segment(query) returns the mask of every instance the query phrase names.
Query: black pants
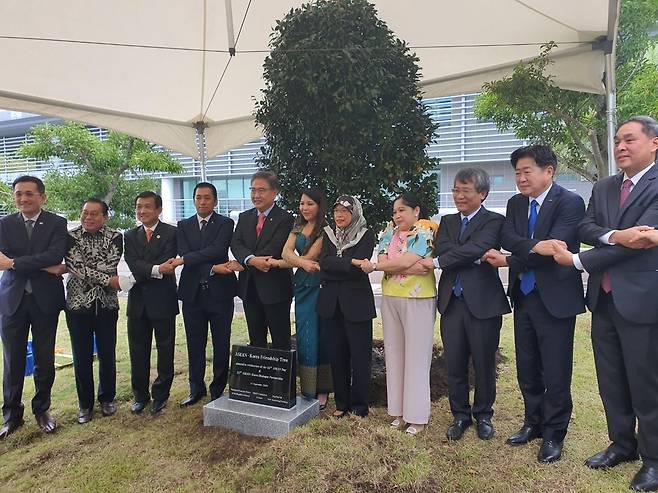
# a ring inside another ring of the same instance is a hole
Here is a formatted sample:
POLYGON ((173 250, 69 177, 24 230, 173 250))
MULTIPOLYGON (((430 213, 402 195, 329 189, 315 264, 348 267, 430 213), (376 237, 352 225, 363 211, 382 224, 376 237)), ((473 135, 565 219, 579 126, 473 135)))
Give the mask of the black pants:
POLYGON ((136 402, 148 402, 152 396, 154 400, 168 400, 174 375, 174 356, 176 320, 175 315, 167 318, 150 320, 144 309, 141 317, 128 317, 127 332, 129 345, 131 368, 131 384, 134 396, 136 402), (150 363, 153 334, 155 338, 157 351, 157 376, 149 394, 150 363))
POLYGON ((188 354, 189 382, 191 395, 207 395, 205 382, 206 360, 206 350, 209 325, 211 334, 213 349, 213 377, 210 387, 210 394, 213 399, 219 398, 224 391, 228 380, 231 326, 234 310, 234 302, 232 298, 218 300, 211 297, 208 290, 199 290, 194 302, 183 303, 183 312, 188 354))
POLYGON ((457 419, 470 421, 471 415, 476 419, 490 419, 493 414, 493 405, 496 395, 496 352, 498 348, 502 323, 502 315, 486 319, 477 319, 472 315, 463 299, 453 296, 440 320, 440 326, 448 375, 449 401, 452 414, 457 419), (469 358, 472 358, 475 375, 475 389, 473 407, 469 402, 469 358))
POLYGON ((360 416, 367 416, 369 411, 369 399, 371 375, 372 343, 372 320, 353 322, 345 319, 338 305, 333 318, 327 320, 327 339, 329 343, 329 348, 335 400, 337 410, 344 411, 350 411, 360 416))
POLYGON ((541 427, 544 440, 562 441, 566 434, 573 407, 571 393, 575 316, 561 319, 553 316, 548 312, 536 290, 525 296, 519 294, 515 297, 514 326, 518 383, 523 396, 525 407, 525 420, 527 424, 541 427))
POLYGON ((100 308, 91 312, 66 312, 66 319, 70 334, 74 363, 74 370, 79 404, 79 408, 88 409, 94 408, 93 344, 95 335, 99 367, 99 381, 97 397, 99 402, 112 402, 116 396, 116 349, 118 310, 108 310, 100 308))
POLYGON ((273 304, 266 304, 262 303, 252 280, 249 283, 246 300, 242 300, 249 333, 250 345, 258 347, 267 347, 267 333, 269 328, 270 334, 272 341, 272 348, 276 349, 289 350, 290 346, 291 333, 290 312, 291 300, 273 304))
POLYGON ((32 295, 25 294, 17 310, 13 315, 0 317, 0 333, 3 345, 3 414, 4 422, 18 421, 23 418, 24 407, 21 401, 25 377, 25 371, 28 335, 31 327, 32 335, 32 348, 34 360, 34 372, 33 376, 36 390, 35 396, 32 400, 32 412, 36 415, 42 414, 50 408, 51 400, 51 391, 55 376, 54 357, 55 340, 59 313, 44 313, 36 303, 32 295))
POLYGON ((658 466, 658 325, 635 323, 623 318, 615 308, 611 294, 600 293, 596 309, 592 315, 592 339, 598 384, 606 416, 609 437, 618 452, 624 454, 635 453, 638 448, 643 460, 650 465, 658 466), (638 432, 636 437, 636 423, 638 432))

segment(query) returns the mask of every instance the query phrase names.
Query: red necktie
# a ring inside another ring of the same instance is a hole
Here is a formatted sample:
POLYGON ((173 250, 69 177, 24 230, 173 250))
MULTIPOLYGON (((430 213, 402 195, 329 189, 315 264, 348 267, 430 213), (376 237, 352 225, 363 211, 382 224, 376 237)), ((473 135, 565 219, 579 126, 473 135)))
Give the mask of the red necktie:
POLYGON ((151 229, 147 228, 145 228, 145 234, 147 243, 150 242, 153 234, 153 232, 151 229))
POLYGON ((258 217, 258 221, 256 227, 256 231, 257 237, 259 237, 262 231, 265 222, 266 216, 265 214, 261 213, 259 213, 258 217))
MULTIPOLYGON (((625 179, 621 187, 619 205, 622 209, 631 192, 631 189, 633 185, 632 181, 629 179, 625 179)), ((604 272, 601 283, 601 287, 605 293, 610 293, 612 289, 610 279, 608 273, 604 272)))

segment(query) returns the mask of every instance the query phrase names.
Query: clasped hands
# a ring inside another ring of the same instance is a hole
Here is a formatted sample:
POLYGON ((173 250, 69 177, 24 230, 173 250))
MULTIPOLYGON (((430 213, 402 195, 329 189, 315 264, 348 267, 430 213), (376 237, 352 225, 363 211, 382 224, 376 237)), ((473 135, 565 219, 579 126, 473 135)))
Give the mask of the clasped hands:
MULTIPOLYGON (((434 270, 433 258, 422 258, 400 274, 411 275, 423 275, 434 270)), ((358 259, 352 259, 352 264, 361 269, 364 273, 369 274, 373 272, 376 264, 367 259, 360 260, 358 259)))

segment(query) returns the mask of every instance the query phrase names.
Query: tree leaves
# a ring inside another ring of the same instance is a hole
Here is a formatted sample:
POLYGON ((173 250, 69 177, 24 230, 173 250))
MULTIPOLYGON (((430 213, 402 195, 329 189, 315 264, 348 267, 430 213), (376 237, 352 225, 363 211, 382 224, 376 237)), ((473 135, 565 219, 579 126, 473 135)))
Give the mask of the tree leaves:
POLYGON ((110 132, 107 139, 102 140, 95 136, 81 123, 68 122, 62 125, 37 125, 29 133, 32 141, 23 145, 19 152, 22 157, 44 160, 59 159, 72 162, 77 169, 73 172, 54 170, 48 172, 44 177, 48 195, 48 208, 65 214, 69 219, 77 219, 84 200, 90 197, 97 197, 106 201, 114 214, 109 224, 118 227, 130 227, 134 225, 134 198, 140 191, 157 189, 157 181, 147 177, 141 177, 139 173, 163 172, 168 173, 183 172, 182 166, 165 151, 157 150, 147 142, 124 134, 110 132))
POLYGON ((256 120, 263 127, 267 142, 260 164, 278 173, 284 206, 296 211, 301 191, 308 186, 318 186, 326 190, 330 201, 343 193, 356 195, 361 199, 366 217, 373 227, 380 227, 390 218, 391 198, 403 191, 411 191, 421 196, 431 213, 436 210, 437 185, 432 171, 439 163, 426 155, 426 145, 433 139, 437 127, 426 112, 418 88, 419 75, 416 58, 376 15, 374 7, 365 0, 320 0, 293 10, 276 24, 271 41, 271 53, 264 62, 265 87, 262 99, 257 103, 256 120))

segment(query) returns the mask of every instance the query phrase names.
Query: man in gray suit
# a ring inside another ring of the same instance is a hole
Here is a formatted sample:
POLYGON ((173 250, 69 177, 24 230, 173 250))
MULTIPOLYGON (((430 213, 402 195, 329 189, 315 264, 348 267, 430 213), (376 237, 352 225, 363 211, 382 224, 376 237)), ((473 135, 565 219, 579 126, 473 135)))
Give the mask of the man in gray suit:
POLYGON ((64 307, 64 292, 60 267, 66 248, 67 236, 66 219, 41 209, 46 201, 45 186, 38 177, 22 176, 13 181, 12 188, 15 204, 19 212, 0 219, 0 271, 4 272, 0 284, 0 334, 2 338, 4 363, 3 382, 3 412, 4 424, 0 429, 0 439, 4 439, 24 423, 23 418, 24 407, 21 401, 24 381, 27 342, 30 329, 32 333, 32 348, 35 362, 34 377, 36 392, 32 402, 32 411, 41 430, 48 433, 56 429, 56 421, 48 412, 55 375, 54 358, 55 339, 59 313, 64 307))
POLYGON ((593 249, 575 255, 561 248, 555 255, 555 260, 564 265, 572 265, 589 273, 587 303, 592 315, 592 339, 600 394, 604 405, 611 444, 604 450, 589 458, 585 464, 592 469, 609 469, 623 462, 636 460, 640 454, 644 464, 632 481, 631 488, 637 491, 658 491, 658 305, 655 298, 658 291, 658 249, 640 249, 635 247, 649 245, 636 226, 658 227, 658 169, 655 164, 658 147, 658 123, 650 117, 633 117, 620 125, 615 136, 615 157, 620 173, 597 182, 594 186, 586 215, 580 225, 581 241, 593 245, 593 249))

